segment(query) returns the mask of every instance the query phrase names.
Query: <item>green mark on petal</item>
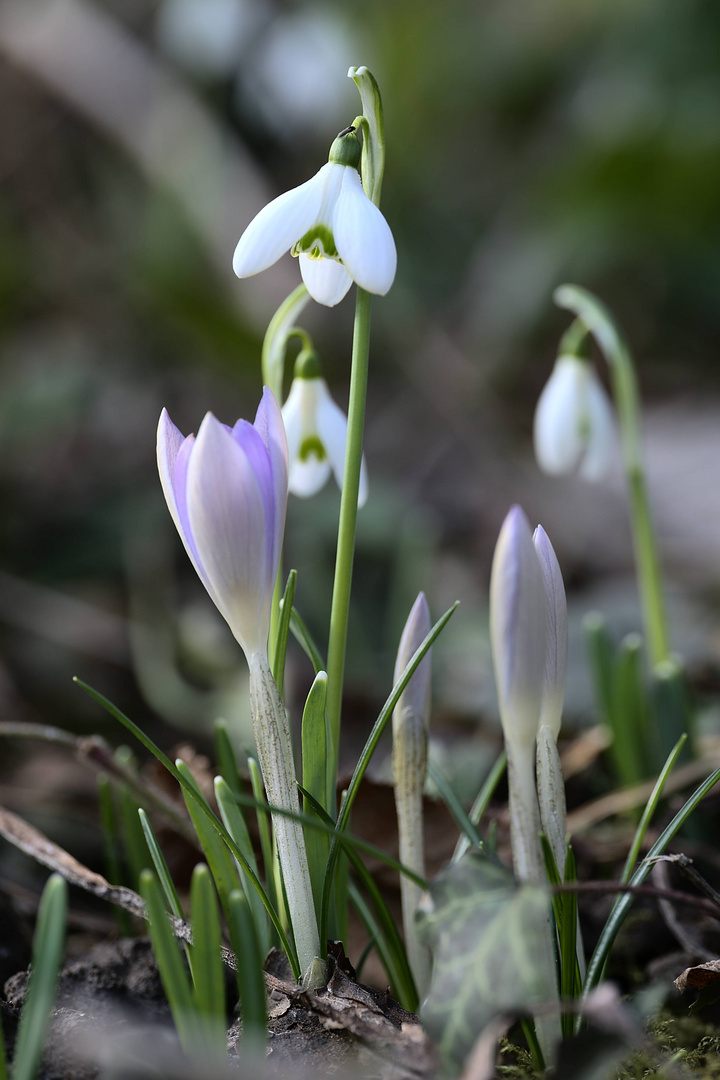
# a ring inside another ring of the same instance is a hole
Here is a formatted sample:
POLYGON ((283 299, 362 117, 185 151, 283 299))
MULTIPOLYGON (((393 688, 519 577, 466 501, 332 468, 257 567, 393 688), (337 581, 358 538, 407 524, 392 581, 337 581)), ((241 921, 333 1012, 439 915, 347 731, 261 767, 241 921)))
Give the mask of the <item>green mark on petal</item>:
POLYGON ((314 457, 319 461, 325 460, 326 454, 324 447, 318 436, 314 435, 304 439, 301 445, 298 456, 301 461, 307 461, 310 457, 314 457))
POLYGON ((296 256, 303 252, 313 258, 320 258, 324 257, 337 259, 338 255, 332 231, 328 226, 321 224, 316 224, 292 247, 292 254, 296 256))

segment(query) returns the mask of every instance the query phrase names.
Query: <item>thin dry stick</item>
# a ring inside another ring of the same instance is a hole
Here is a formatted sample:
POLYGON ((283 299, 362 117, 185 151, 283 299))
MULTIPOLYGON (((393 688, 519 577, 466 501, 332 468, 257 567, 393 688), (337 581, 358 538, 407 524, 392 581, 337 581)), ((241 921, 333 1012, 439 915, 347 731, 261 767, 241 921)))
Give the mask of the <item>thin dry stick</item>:
MULTIPOLYGON (((103 900, 121 907, 137 918, 148 921, 145 903, 137 893, 127 887, 112 885, 101 875, 88 869, 62 848, 51 841, 43 834, 21 818, 0 806, 0 835, 33 859, 59 874, 71 884, 77 886, 103 900)), ((168 913, 168 918, 176 937, 192 945, 192 930, 186 922, 168 913)), ((222 959, 231 969, 236 970, 235 957, 229 949, 221 946, 222 959)))
POLYGON ((590 882, 575 882, 551 886, 551 891, 556 894, 561 893, 631 893, 635 895, 642 895, 670 901, 676 903, 682 903, 702 911, 720 922, 720 910, 717 905, 710 901, 681 891, 661 888, 654 886, 625 884, 618 882, 590 882))

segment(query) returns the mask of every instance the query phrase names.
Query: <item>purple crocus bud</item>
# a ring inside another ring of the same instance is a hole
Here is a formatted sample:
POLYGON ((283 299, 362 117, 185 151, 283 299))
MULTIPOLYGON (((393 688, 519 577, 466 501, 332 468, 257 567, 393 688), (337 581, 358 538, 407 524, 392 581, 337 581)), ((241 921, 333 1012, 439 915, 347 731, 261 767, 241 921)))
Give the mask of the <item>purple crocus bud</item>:
POLYGON ((551 543, 542 526, 538 525, 533 536, 533 542, 540 562, 546 599, 546 638, 545 671, 540 720, 540 725, 548 725, 557 739, 561 725, 567 670, 567 647, 568 643, 566 594, 558 561, 551 543))
POLYGON ((286 512, 288 476, 287 444, 280 411, 271 391, 266 387, 253 424, 241 419, 231 429, 207 413, 196 436, 183 437, 164 409, 159 421, 157 448, 159 473, 168 507, 188 554, 205 587, 249 659, 255 653, 266 653, 272 595, 280 556, 286 512))

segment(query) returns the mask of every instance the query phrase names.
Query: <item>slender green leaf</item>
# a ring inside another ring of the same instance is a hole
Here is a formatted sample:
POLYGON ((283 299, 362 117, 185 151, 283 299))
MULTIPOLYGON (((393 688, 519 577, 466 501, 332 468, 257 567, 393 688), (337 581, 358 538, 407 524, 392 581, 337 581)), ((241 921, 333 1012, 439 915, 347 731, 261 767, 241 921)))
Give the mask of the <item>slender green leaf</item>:
POLYGON ((280 605, 280 612, 276 638, 272 652, 271 670, 277 686, 280 697, 283 700, 284 673, 290 622, 297 577, 297 572, 293 569, 289 573, 283 596, 280 605))
POLYGON ((219 719, 214 723, 214 736, 217 771, 234 794, 241 793, 242 789, 236 760, 226 721, 219 719))
POLYGON ((64 947, 67 907, 67 884, 59 874, 53 874, 48 880, 42 894, 33 942, 31 971, 27 995, 21 1018, 15 1047, 12 1076, 13 1080, 34 1080, 40 1063, 56 991, 58 973, 64 947))
MULTIPOLYGON (((360 857, 350 844, 343 843, 344 852, 371 900, 380 925, 373 921, 371 928, 367 923, 370 935, 375 938, 378 949, 393 987, 400 1002, 408 1011, 415 1012, 418 1006, 419 999, 405 949, 394 919, 382 894, 360 857)), ((335 824, 332 819, 308 793, 306 798, 319 817, 331 830, 335 824)), ((342 841, 348 840, 348 833, 342 835, 342 841)))
POLYGON ((181 903, 168 867, 146 813, 143 809, 139 807, 138 815, 148 849, 166 900, 167 905, 172 914, 181 919, 185 917, 181 903))
MULTIPOLYGON (((303 787, 321 807, 329 811, 327 787, 327 764, 330 746, 330 733, 325 706, 327 685, 327 674, 321 671, 316 677, 306 700, 302 720, 302 765, 303 787)), ((305 834, 305 839, 310 876, 317 918, 320 914, 323 882, 329 847, 328 835, 319 831, 309 830, 305 834)), ((311 804, 305 795, 302 806, 305 813, 311 816, 311 804)))
POLYGON ((631 633, 624 638, 620 645, 616 661, 613 692, 614 696, 611 716, 613 736, 612 753, 618 779, 624 784, 629 786, 643 780, 647 774, 648 763, 647 716, 647 701, 645 692, 643 672, 642 640, 639 634, 631 633))
MULTIPOLYGON (((271 830, 271 819, 265 814, 260 812, 256 806, 256 817, 267 892, 275 908, 279 912, 283 897, 278 892, 276 884, 276 859, 274 854, 271 830)), ((264 802, 264 784, 259 764, 251 755, 248 759, 248 766, 253 797, 259 803, 264 802)), ((243 801, 240 797, 237 801, 242 805, 243 801)))
POLYGON ((205 1049, 213 1058, 224 1060, 226 1053, 226 1027, 225 977, 221 951, 221 931, 216 896, 209 870, 204 864, 197 864, 194 869, 191 884, 191 920, 193 935, 193 943, 191 947, 194 1002, 196 1014, 203 1019, 205 1049))
MULTIPOLYGON (((183 791, 188 811, 197 833, 215 883, 226 918, 229 918, 229 897, 231 892, 238 887, 240 883, 230 851, 206 816, 199 812, 196 802, 187 796, 186 791, 183 791)), ((179 772, 187 782, 193 786, 202 799, 203 796, 186 762, 178 759, 175 764, 179 772)))
POLYGON ((290 629, 296 639, 301 646, 312 663, 316 674, 326 669, 326 664, 320 651, 314 641, 304 621, 295 608, 293 607, 291 612, 290 629))
MULTIPOLYGON (((507 754, 504 749, 500 754, 485 780, 474 802, 469 815, 470 820, 476 828, 482 819, 500 781, 505 773, 507 765, 507 754)), ((457 862, 470 847, 470 841, 464 833, 459 838, 452 859, 457 862)))
POLYGON ((287 955, 296 979, 301 977, 296 953, 258 877, 253 872, 227 830, 198 792, 195 786, 187 781, 167 757, 143 731, 108 699, 76 677, 72 680, 112 716, 125 726, 156 758, 177 781, 185 794, 189 795, 199 810, 221 836, 252 881, 254 887, 260 896, 276 931, 282 947, 287 955))
POLYGON ((645 807, 626 860, 620 880, 623 884, 629 882, 635 867, 644 837, 660 801, 666 783, 681 753, 688 736, 683 734, 672 749, 666 761, 645 807))
MULTIPOLYGON (((651 697, 653 704, 653 740, 656 762, 660 765, 682 734, 691 734, 693 721, 692 705, 684 669, 677 659, 673 658, 659 663, 652 672, 651 687, 651 697)), ((690 746, 687 742, 679 760, 690 758, 690 746)))
MULTIPOLYGON (((704 797, 720 779, 720 769, 716 769, 693 793, 678 812, 649 851, 646 857, 631 877, 629 884, 634 885, 642 884, 652 869, 652 860, 658 855, 662 854, 667 846, 704 797)), ((583 1000, 601 980, 604 966, 618 932, 634 900, 633 893, 628 893, 623 896, 614 907, 603 929, 588 967, 583 988, 583 1000)), ((579 1018, 575 1028, 579 1028, 579 1018)))
MULTIPOLYGON (((115 810, 112 785, 106 775, 102 774, 98 778, 98 792, 101 826, 105 851, 107 879, 113 884, 119 885, 123 884, 120 850, 118 839, 118 829, 115 819, 115 810)), ((115 916, 121 936, 130 936, 132 927, 130 916, 127 911, 115 905, 115 916)))
POLYGON ((433 761, 428 761, 428 774, 438 791, 458 827, 471 846, 482 849, 483 844, 482 839, 478 833, 452 787, 448 779, 442 771, 433 761))
POLYGON ((267 1038, 267 1011, 265 982, 263 974, 262 959, 255 932, 255 925, 246 898, 240 890, 234 890, 230 897, 230 909, 229 932, 237 963, 238 985, 242 1009, 243 1025, 243 1049, 251 1055, 261 1054, 267 1038))
MULTIPOLYGON (((435 624, 413 655, 384 705, 374 725, 357 763, 338 816, 337 829, 339 833, 347 826, 351 809, 370 761, 384 730, 403 691, 425 655, 453 614, 457 606, 456 601, 435 624)), ((337 836, 331 842, 323 890, 322 915, 320 927, 321 940, 325 939, 335 867, 339 851, 337 836)))
MULTIPOLYGON (((215 794, 223 821, 233 839, 245 856, 248 864, 257 875, 257 868, 255 855, 245 820, 233 793, 223 777, 215 777, 215 794)), ((266 912, 261 900, 244 871, 242 865, 238 863, 241 883, 251 909, 263 955, 268 952, 269 946, 266 912)))
POLYGON ((183 1050, 189 1055, 196 1051, 199 1031, 190 980, 183 961, 182 954, 169 922, 162 892, 156 877, 151 870, 144 870, 140 876, 140 892, 147 906, 150 937, 160 976, 183 1050))
MULTIPOLYGON (((140 873, 149 866, 149 854, 138 816, 139 805, 127 786, 122 785, 117 788, 121 832, 125 859, 131 886, 137 889, 140 873)), ((127 747, 119 747, 114 756, 122 769, 136 768, 135 757, 127 747)))

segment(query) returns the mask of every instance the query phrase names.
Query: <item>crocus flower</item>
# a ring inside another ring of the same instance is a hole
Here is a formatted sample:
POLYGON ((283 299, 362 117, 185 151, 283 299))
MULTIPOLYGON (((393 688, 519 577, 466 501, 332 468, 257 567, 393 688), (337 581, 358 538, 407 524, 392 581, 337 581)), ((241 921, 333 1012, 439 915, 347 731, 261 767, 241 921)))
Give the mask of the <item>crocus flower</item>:
MULTIPOLYGON (((332 399, 326 381, 321 377, 319 363, 315 353, 305 348, 299 355, 295 367, 295 374, 288 397, 282 409, 282 416, 285 427, 290 465, 289 480, 289 491, 300 497, 312 496, 323 487, 332 471, 340 488, 342 488, 347 438, 347 417, 332 399)), ((358 501, 358 507, 364 505, 368 492, 367 468, 362 456, 358 501)))
POLYGON ((207 413, 196 436, 183 436, 163 409, 158 428, 157 450, 160 478, 168 507, 189 556, 206 589, 248 657, 267 650, 272 595, 280 555, 286 511, 288 466, 286 439, 281 414, 272 394, 266 387, 253 425, 240 419, 232 429, 207 413))
POLYGON ((392 234, 383 215, 365 194, 357 169, 360 159, 360 144, 352 128, 333 141, 327 163, 310 180, 278 197, 263 208, 244 230, 234 254, 232 267, 239 278, 251 276, 269 267, 288 251, 300 258, 301 273, 311 296, 322 305, 333 306, 343 298, 353 281, 368 292, 385 295, 393 284, 396 268, 396 249, 392 234))
POLYGON ((611 402, 591 363, 584 359, 571 355, 559 355, 552 373, 539 398, 534 419, 534 443, 536 459, 541 469, 550 474, 560 474, 577 471, 582 478, 591 481, 598 480, 607 472, 612 460, 615 442, 614 420, 611 402))

